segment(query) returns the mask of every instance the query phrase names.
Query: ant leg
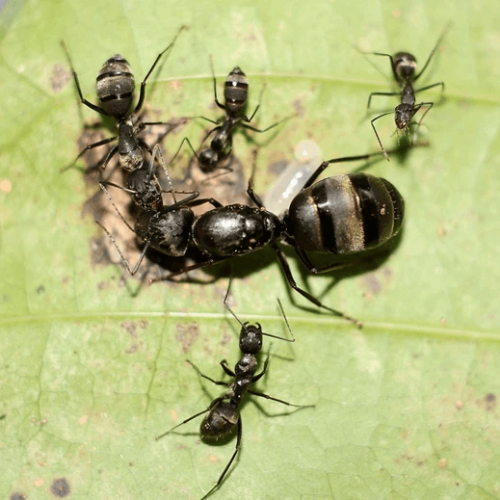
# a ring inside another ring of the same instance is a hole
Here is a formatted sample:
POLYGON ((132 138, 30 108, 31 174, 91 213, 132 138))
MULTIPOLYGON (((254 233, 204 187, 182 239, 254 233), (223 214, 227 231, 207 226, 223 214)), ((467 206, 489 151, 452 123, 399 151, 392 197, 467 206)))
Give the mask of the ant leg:
POLYGON ((257 381, 264 376, 267 371, 268 366, 269 362, 269 352, 264 362, 264 365, 262 370, 259 374, 255 375, 252 379, 252 383, 257 381))
POLYGON ((220 363, 221 367, 222 367, 226 374, 232 377, 236 377, 235 373, 231 370, 227 364, 227 362, 226 360, 222 360, 220 363))
POLYGON ((60 169, 60 173, 62 173, 69 169, 73 167, 80 158, 88 151, 95 148, 112 142, 116 140, 118 137, 110 137, 112 138, 105 139, 89 145, 84 148, 78 155, 72 163, 71 165, 64 167, 60 169))
MULTIPOLYGON (((302 190, 304 190, 311 186, 329 165, 337 163, 346 162, 356 161, 361 160, 367 160, 375 156, 383 155, 383 152, 379 152, 371 153, 363 155, 352 156, 348 157, 342 157, 329 160, 322 162, 318 168, 313 173, 305 184, 302 190)), ((390 112, 386 114, 391 114, 390 112)), ((384 114, 380 116, 385 116, 384 114)))
POLYGON ((209 58, 211 69, 213 81, 214 96, 214 100, 217 106, 221 109, 226 110, 226 106, 220 103, 217 96, 216 79, 213 64, 213 55, 210 55, 209 58))
POLYGON ((173 272, 166 275, 161 276, 153 278, 149 281, 152 283, 163 281, 176 281, 171 279, 181 274, 188 273, 194 270, 198 269, 215 264, 221 262, 230 258, 229 256, 225 257, 213 258, 209 260, 204 262, 191 265, 184 268, 178 271, 173 272))
POLYGON ((309 258, 304 250, 297 245, 294 245, 294 248, 301 261, 308 270, 313 274, 319 274, 339 269, 353 265, 349 263, 339 263, 328 265, 323 266, 319 268, 313 265, 309 258))
POLYGON ((77 89, 79 95, 80 101, 91 109, 101 114, 108 115, 108 113, 102 108, 93 104, 83 97, 83 96, 79 81, 77 74, 73 66, 72 61, 67 48, 64 41, 61 41, 61 44, 68 60, 71 70, 77 89))
POLYGON ((188 145, 192 151, 194 156, 198 159, 198 156, 196 152, 189 139, 190 138, 184 137, 178 149, 175 154, 170 161, 169 164, 172 164, 175 159, 179 153, 184 143, 187 142, 188 145))
POLYGON ((382 143, 378 133, 374 124, 374 122, 380 118, 381 118, 390 114, 392 114, 392 112, 388 112, 378 116, 372 120, 371 119, 371 124, 378 141, 381 148, 382 152, 387 160, 388 161, 390 161, 389 157, 382 143))
MULTIPOLYGON (((116 212, 120 218, 124 223, 131 231, 135 233, 135 231, 134 230, 124 218, 118 209, 116 205, 109 194, 105 186, 105 184, 109 183, 106 181, 102 182, 102 180, 99 184, 99 185, 103 191, 108 200, 113 206, 116 212)), ((114 187, 119 187, 119 186, 114 185, 116 186, 114 187)), ((125 189, 121 187, 120 188, 125 190, 125 189)))
POLYGON ((219 487, 223 480, 227 472, 234 460, 241 447, 242 432, 242 428, 241 415, 237 422, 237 440, 235 450, 229 461, 227 465, 223 471, 216 484, 208 493, 203 496, 201 500, 205 500, 207 498, 219 487))
POLYGON ((400 92, 372 92, 369 96, 368 102, 367 104, 367 108, 371 108, 370 107, 372 96, 395 96, 400 95, 400 92))
POLYGON ((102 171, 103 169, 104 171, 107 166, 112 157, 118 152, 118 145, 116 146, 114 146, 108 153, 101 167, 102 171))
POLYGON ((186 360, 187 362, 188 363, 195 369, 199 376, 208 380, 217 385, 229 386, 228 385, 228 383, 223 381, 217 381, 203 374, 196 365, 189 360, 186 360))
POLYGON ((124 256, 118 245, 116 241, 109 231, 98 221, 94 221, 103 229, 108 236, 115 247, 121 258, 123 264, 131 275, 134 276, 139 268, 144 258, 146 252, 149 247, 149 242, 146 243, 144 248, 137 262, 132 269, 129 263, 124 256))
POLYGON ((197 417, 203 414, 208 412, 212 409, 220 402, 223 400, 223 397, 218 397, 220 398, 217 398, 210 404, 208 408, 190 417, 179 424, 173 427, 164 433, 160 435, 155 438, 157 441, 171 432, 177 428, 187 423, 197 417))
POLYGON ((130 194, 134 194, 137 192, 129 189, 114 183, 109 181, 100 181, 99 184, 104 187, 105 186, 111 186, 122 190, 130 194))
POLYGON ((360 53, 368 55, 373 55, 384 56, 389 58, 391 63, 391 68, 393 73, 394 79, 399 83, 400 79, 396 71, 395 64, 393 58, 391 54, 375 52, 364 52, 357 49, 360 53))
POLYGON ((423 119, 430 109, 433 107, 434 103, 432 102, 426 102, 424 103, 420 103, 416 108, 412 116, 414 116, 419 110, 422 106, 428 106, 425 110, 420 119, 418 122, 417 127, 414 134, 413 140, 414 142, 417 140, 417 136, 419 128, 423 119))
MULTIPOLYGON (((244 123, 241 124, 242 127, 251 130, 255 132, 262 133, 266 132, 283 123, 289 120, 294 117, 296 115, 292 115, 283 119, 264 129, 258 129, 244 123)), ((252 119, 248 119, 249 122, 252 119)), ((243 119, 246 118, 245 116, 243 119)))
POLYGON ((265 398, 266 399, 274 401, 279 402, 288 406, 299 408, 312 408, 316 406, 314 405, 299 405, 293 404, 283 400, 272 397, 267 394, 258 392, 248 389, 248 391, 247 392, 253 395, 265 398))
POLYGON ((147 80, 161 58, 163 54, 173 47, 178 37, 183 30, 188 28, 184 24, 178 31, 173 40, 166 49, 163 50, 157 57, 144 79, 141 83, 141 87, 139 99, 135 109, 134 114, 138 113, 142 107, 144 101, 145 95, 145 89, 147 80))
POLYGON ((432 84, 414 91, 415 94, 419 92, 427 90, 433 88, 437 86, 441 86, 441 92, 443 92, 445 87, 445 86, 444 82, 437 82, 439 83, 432 84))
POLYGON ((333 309, 323 304, 311 294, 302 289, 296 284, 285 256, 282 250, 275 244, 271 244, 271 247, 275 250, 280 264, 287 280, 292 289, 293 289, 299 293, 313 304, 330 312, 339 317, 341 317, 353 323, 360 328, 362 327, 362 323, 355 319, 350 317, 339 311, 333 309))
POLYGON ((244 114, 242 117, 243 120, 247 122, 249 122, 253 119, 260 107, 261 103, 262 96, 266 88, 266 84, 264 84, 259 95, 259 99, 258 104, 249 119, 244 114))
POLYGON ((423 74, 430 62, 436 51, 443 39, 445 35, 451 24, 451 22, 448 22, 443 30, 442 34, 439 37, 426 62, 421 70, 413 79, 413 81, 417 81, 418 78, 423 74))

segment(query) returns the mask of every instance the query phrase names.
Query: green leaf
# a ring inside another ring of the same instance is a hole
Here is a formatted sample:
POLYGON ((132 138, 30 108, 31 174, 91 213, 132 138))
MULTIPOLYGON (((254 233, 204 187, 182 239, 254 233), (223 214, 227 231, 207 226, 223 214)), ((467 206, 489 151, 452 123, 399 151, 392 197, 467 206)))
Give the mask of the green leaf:
MULTIPOLYGON (((411 51, 422 65, 448 21, 453 23, 421 84, 444 80, 446 103, 429 111, 421 132, 431 147, 412 150, 404 162, 376 162, 370 171, 391 180, 405 197, 407 212, 403 234, 393 253, 378 268, 316 277, 304 275, 293 256, 290 261, 298 282, 326 303, 365 322, 362 330, 310 309, 303 299, 291 293, 270 251, 232 262, 239 277, 233 284, 234 309, 243 321, 259 321, 271 334, 286 335, 275 301, 280 296, 298 342, 273 342, 269 372, 258 389, 295 404, 315 404, 315 408, 291 412, 276 402, 248 400, 242 407, 243 448, 214 499, 500 499, 500 427, 499 423, 500 365, 498 233, 500 177, 500 10, 497 3, 373 2, 235 1, 51 2, 26 1, 20 10, 8 5, 1 14, 0 103, 0 313, 0 495, 4 498, 52 498, 54 494, 96 499, 163 498, 198 499, 214 485, 233 452, 236 440, 214 448, 199 441, 199 418, 158 441, 153 438, 208 406, 221 389, 201 379, 184 360, 191 359, 208 377, 221 378, 220 359, 238 360, 237 324, 223 309, 226 278, 208 286, 166 283, 141 286, 118 265, 96 263, 91 250, 103 233, 83 206, 99 186, 85 184, 80 171, 58 172, 76 157, 82 125, 99 121, 97 114, 79 104, 59 41, 66 40, 87 98, 95 103, 94 80, 104 60, 118 51, 129 59, 138 82, 183 23, 191 28, 180 36, 147 102, 166 119, 203 114, 216 119, 208 55, 213 54, 219 86, 236 64, 246 72, 251 84, 250 106, 256 105, 261 87, 267 83, 255 124, 262 127, 297 112, 258 153, 257 192, 264 194, 275 178, 271 164, 293 158, 293 148, 302 138, 314 138, 326 159, 378 150, 378 145, 364 112, 369 92, 389 90, 390 69, 386 58, 364 57, 352 48, 381 52, 411 51)), ((166 154, 170 156, 186 133, 198 144, 205 125, 195 122, 165 141, 166 154)), ((385 146, 397 144, 391 116, 377 122, 385 146)), ((250 173, 251 147, 239 134, 234 147, 250 173)), ((379 99, 377 106, 396 106, 396 98, 379 99)), ((422 98, 438 102, 439 92, 429 91, 422 98)), ((329 175, 359 166, 331 167, 329 175)))

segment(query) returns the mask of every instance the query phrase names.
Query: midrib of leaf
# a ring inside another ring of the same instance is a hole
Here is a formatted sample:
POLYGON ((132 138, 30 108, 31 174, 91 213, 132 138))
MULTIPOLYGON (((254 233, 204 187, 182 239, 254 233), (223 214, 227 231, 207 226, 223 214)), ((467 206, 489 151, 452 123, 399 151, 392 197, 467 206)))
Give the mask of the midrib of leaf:
MULTIPOLYGON (((24 323, 64 321, 92 321, 112 318, 118 320, 134 318, 140 319, 145 318, 161 318, 221 321, 228 318, 226 314, 214 313, 180 312, 122 311, 104 312, 100 311, 90 312, 80 312, 58 313, 15 316, 0 318, 0 327, 23 324, 24 323)), ((457 339, 473 341, 484 341, 500 343, 500 336, 498 332, 492 331, 484 331, 476 329, 461 329, 393 322, 365 321, 363 331, 382 331, 394 334, 411 336, 413 335, 451 339, 457 339)), ((245 320, 252 321, 261 321, 267 324, 271 322, 279 324, 283 321, 282 317, 274 315, 244 313, 245 320)), ((323 317, 315 317, 314 323, 320 325, 326 325, 346 328, 345 320, 323 317)), ((311 318, 302 316, 287 316, 288 321, 310 326, 311 318)))

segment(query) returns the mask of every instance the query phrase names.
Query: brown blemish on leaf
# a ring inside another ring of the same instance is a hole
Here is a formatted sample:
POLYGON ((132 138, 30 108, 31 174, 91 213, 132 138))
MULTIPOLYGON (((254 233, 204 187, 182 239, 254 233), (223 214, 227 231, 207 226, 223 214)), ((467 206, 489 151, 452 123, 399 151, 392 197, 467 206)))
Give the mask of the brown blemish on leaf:
POLYGON ((188 352, 192 343, 196 341, 199 336, 199 331, 197 323, 192 323, 186 326, 181 324, 177 325, 177 332, 176 338, 182 345, 183 352, 186 353, 188 352))
POLYGON ((14 493, 13 492, 9 498, 9 500, 26 500, 27 498, 24 494, 17 492, 14 493))
POLYGON ((447 460, 444 458, 439 460, 438 465, 439 468, 444 469, 447 467, 447 460))
POLYGON ((70 486, 68 482, 65 478, 59 478, 55 480, 54 480, 50 487, 51 491, 56 497, 60 498, 64 498, 68 496, 70 494, 71 490, 70 486))
POLYGON ((497 398, 495 394, 491 393, 490 393, 485 396, 484 400, 486 404, 486 410, 489 411, 493 411, 496 409, 497 403, 497 398))
POLYGON ((368 288, 369 292, 373 294, 378 294, 382 289, 382 285, 380 281, 375 274, 376 273, 369 273, 364 277, 363 281, 364 285, 368 288))
POLYGON ((57 93, 70 81, 72 77, 71 73, 66 71, 62 65, 55 64, 52 70, 50 81, 51 81, 51 87, 53 91, 57 93))
POLYGON ((45 481, 44 480, 43 478, 36 478, 34 481, 34 485, 37 487, 41 487, 43 486, 45 481))

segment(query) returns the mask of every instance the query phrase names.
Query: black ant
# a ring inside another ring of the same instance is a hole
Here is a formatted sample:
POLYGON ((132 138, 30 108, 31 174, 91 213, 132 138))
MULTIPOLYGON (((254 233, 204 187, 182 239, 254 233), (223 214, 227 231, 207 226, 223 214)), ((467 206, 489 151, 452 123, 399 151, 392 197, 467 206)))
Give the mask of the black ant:
POLYGON ((210 441, 218 441, 228 436, 237 427, 237 438, 235 450, 214 487, 200 499, 205 499, 219 488, 241 447, 242 435, 242 422, 239 410, 243 397, 246 393, 281 403, 288 406, 302 409, 315 407, 312 405, 296 405, 254 390, 249 387, 264 376, 268 368, 269 360, 269 351, 266 357, 262 371, 256 375, 258 364, 257 356, 262 349, 263 335, 288 342, 296 342, 280 301, 278 301, 281 312, 291 336, 290 339, 263 332, 260 324, 243 323, 231 309, 227 302, 231 283, 230 281, 223 304, 242 327, 239 338, 239 347, 243 355, 235 366, 233 372, 224 359, 220 364, 226 374, 234 379, 233 382, 217 381, 203 374, 191 361, 187 361, 201 377, 217 385, 229 387, 229 391, 224 395, 213 400, 206 409, 192 416, 156 438, 157 441, 179 427, 208 412, 201 424, 200 429, 201 438, 210 441))
MULTIPOLYGON (((215 134, 209 148, 202 150, 198 155, 187 136, 184 138, 170 163, 174 161, 185 141, 198 161, 201 169, 207 173, 213 172, 218 167, 230 156, 232 149, 232 134, 238 126, 259 133, 263 133, 272 129, 287 119, 282 120, 262 130, 249 125, 260 107, 260 101, 249 118, 244 113, 247 102, 249 85, 245 74, 239 67, 235 67, 229 74, 225 81, 224 90, 225 105, 220 103, 217 96, 217 87, 212 58, 209 58, 212 72, 215 102, 218 107, 226 112, 226 117, 215 121, 203 116, 199 117, 216 125, 204 138, 203 143, 211 134, 215 134)), ((230 170, 228 167, 220 167, 230 170)))
POLYGON ((313 265, 306 253, 310 251, 338 254, 358 253, 381 245, 398 233, 404 216, 404 200, 395 187, 384 179, 363 173, 339 175, 327 178, 313 184, 321 174, 330 164, 368 159, 381 153, 339 158, 323 162, 309 178, 301 191, 292 201, 288 210, 280 217, 266 210, 258 196, 254 193, 251 179, 246 192, 257 207, 238 204, 223 206, 212 198, 197 199, 200 194, 194 193, 180 201, 156 211, 142 211, 137 217, 134 229, 126 222, 109 196, 117 212, 129 229, 145 241, 145 247, 136 265, 132 268, 109 232, 105 230, 121 256, 123 264, 132 275, 136 273, 148 248, 151 247, 169 256, 184 256, 190 245, 199 250, 206 260, 169 274, 155 278, 151 281, 171 280, 174 276, 220 262, 235 256, 245 255, 269 245, 274 250, 290 286, 312 303, 360 326, 358 321, 323 304, 312 295, 299 287, 294 279, 284 253, 277 243, 282 242, 290 244, 309 271, 315 274, 329 271, 344 266, 340 264, 327 265, 319 268, 313 265), (190 207, 210 203, 214 207, 196 218, 190 207))
MULTIPOLYGON (((361 53, 388 57, 390 59, 393 76, 397 84, 400 86, 401 90, 397 92, 374 92, 370 94, 368 101, 367 108, 370 108, 371 100, 373 96, 394 96, 399 95, 401 99, 401 103, 395 109, 395 122, 398 130, 405 130, 409 125, 413 117, 422 107, 426 107, 424 112, 417 125, 414 136, 414 140, 416 140, 417 132, 424 117, 434 104, 434 102, 422 102, 415 105, 415 94, 441 85, 441 92, 444 91, 445 85, 442 81, 414 90, 413 85, 422 75, 428 66, 438 47, 442 41, 449 26, 448 24, 437 41, 421 71, 415 75, 417 64, 417 60, 412 54, 405 52, 398 52, 393 56, 389 54, 376 52, 370 53, 363 52, 361 53)), ((389 157, 382 143, 374 123, 377 120, 392 113, 392 111, 381 114, 370 121, 385 158, 389 161, 389 157)))
POLYGON ((107 153, 101 168, 104 170, 113 156, 118 152, 120 164, 124 170, 130 172, 142 167, 144 160, 144 148, 151 154, 151 150, 144 140, 136 136, 147 126, 165 124, 161 122, 142 122, 137 125, 137 116, 143 105, 147 80, 163 55, 173 47, 180 33, 187 27, 183 25, 178 31, 172 42, 158 55, 141 84, 139 99, 135 108, 131 111, 135 86, 134 76, 126 59, 118 53, 105 62, 98 74, 96 81, 96 90, 101 106, 97 106, 84 98, 82 92, 77 74, 74 68, 68 51, 64 42, 61 42, 69 62, 81 102, 91 109, 101 114, 113 117, 118 123, 118 136, 113 137, 96 142, 87 146, 81 151, 72 164, 62 170, 70 168, 89 150, 118 140, 118 144, 107 153))

